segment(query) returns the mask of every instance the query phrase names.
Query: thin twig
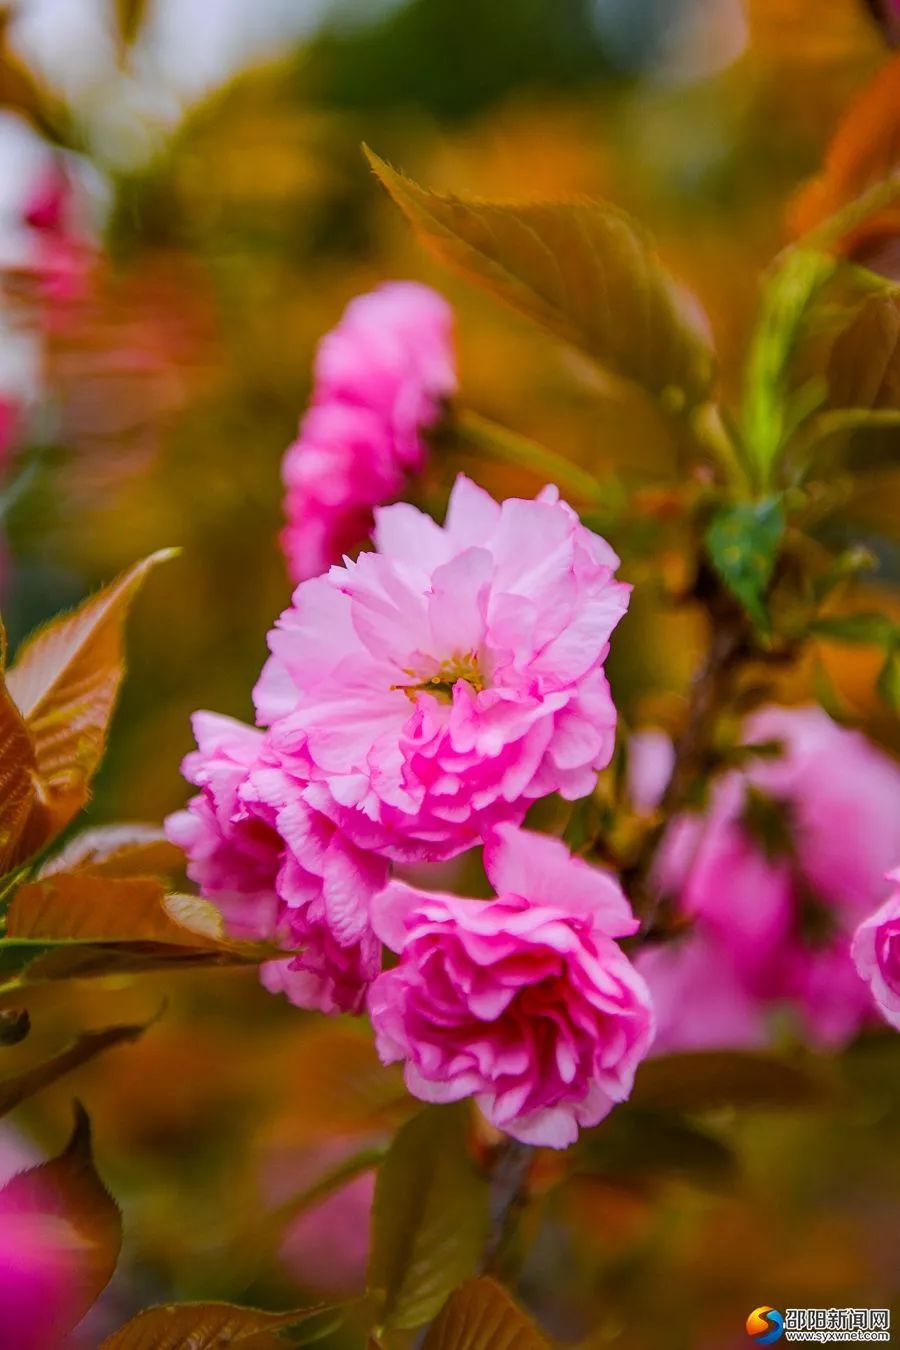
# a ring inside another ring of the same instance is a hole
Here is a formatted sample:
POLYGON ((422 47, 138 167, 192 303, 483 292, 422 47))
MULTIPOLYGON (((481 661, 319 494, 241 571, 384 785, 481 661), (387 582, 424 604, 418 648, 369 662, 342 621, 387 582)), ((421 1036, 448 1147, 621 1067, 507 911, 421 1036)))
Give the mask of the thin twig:
POLYGON ((490 1228, 482 1259, 482 1274, 495 1273, 513 1233, 526 1200, 528 1179, 535 1152, 532 1146, 507 1138, 497 1146, 490 1171, 490 1228))

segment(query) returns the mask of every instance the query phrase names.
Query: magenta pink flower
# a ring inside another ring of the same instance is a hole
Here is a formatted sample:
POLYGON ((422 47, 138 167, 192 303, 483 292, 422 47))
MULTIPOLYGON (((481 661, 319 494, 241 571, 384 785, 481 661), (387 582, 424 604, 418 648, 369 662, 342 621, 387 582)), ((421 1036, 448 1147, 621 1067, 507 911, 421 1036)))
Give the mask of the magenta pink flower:
POLYGON ((399 861, 438 860, 470 847, 498 822, 521 822, 529 802, 556 791, 569 800, 587 795, 612 754, 616 715, 603 669, 611 634, 627 607, 630 588, 613 577, 619 561, 606 542, 586 529, 551 487, 533 501, 510 499, 501 505, 461 475, 452 494, 445 527, 405 503, 377 511, 377 550, 298 587, 269 640, 272 654, 255 692, 258 715, 283 761, 309 780, 304 799, 359 845, 399 861))
POLYGON ((81 1289, 84 1279, 85 1263, 90 1261, 89 1241, 60 1211, 60 1198, 40 1176, 35 1168, 12 1177, 0 1192, 0 1344, 15 1350, 55 1350, 65 1342, 65 1331, 79 1318, 81 1289))
POLYGON ((575 1141, 579 1126, 593 1126, 630 1093, 636 1067, 646 1053, 653 1035, 653 1014, 646 986, 614 939, 634 932, 638 925, 616 880, 571 856, 559 840, 502 825, 485 848, 485 867, 498 896, 488 902, 425 892, 394 881, 373 901, 373 924, 380 938, 399 956, 398 964, 378 977, 368 993, 378 1052, 385 1063, 403 1059, 408 1090, 428 1102, 447 1102, 473 1095, 484 1114, 500 1129, 524 1142, 561 1148, 575 1141))
POLYGON ((858 973, 867 984, 882 1015, 895 1028, 900 1029, 900 868, 889 874, 888 880, 894 883, 894 889, 886 902, 857 928, 853 941, 852 954, 858 973))
POLYGON ((900 767, 858 733, 840 727, 818 708, 772 708, 754 715, 746 725, 745 742, 770 748, 716 782, 706 812, 676 819, 664 840, 656 872, 657 885, 694 924, 686 935, 640 957, 638 963, 659 1003, 659 1046, 696 1045, 705 1037, 707 1045, 756 1043, 765 1033, 765 1011, 786 1002, 796 1009, 809 1037, 824 1045, 838 1045, 848 1040, 872 1013, 872 999, 851 961, 850 940, 855 927, 885 895, 884 871, 900 853, 900 767), (736 1018, 705 1015, 712 999, 723 1006, 730 1000, 736 1018), (689 980, 685 972, 698 971, 703 963, 692 949, 699 943, 709 975, 689 980))
POLYGON ((46 309, 44 317, 48 326, 55 326, 59 317, 56 307, 84 298, 92 259, 92 250, 85 234, 77 222, 78 206, 71 176, 60 162, 54 160, 38 182, 24 208, 24 222, 34 233, 34 248, 32 268, 39 282, 46 309))
POLYGON ((274 941, 295 953, 289 959, 265 963, 261 979, 272 992, 284 992, 296 1005, 328 1012, 360 1010, 367 984, 380 969, 380 946, 368 922, 368 900, 386 880, 386 865, 343 841, 331 821, 310 809, 303 799, 304 783, 283 769, 262 733, 225 717, 201 712, 193 721, 199 749, 186 757, 182 771, 201 790, 184 811, 168 817, 167 836, 187 853, 189 874, 205 896, 216 902, 231 933, 243 938, 274 941))
POLYGON ((400 495, 410 475, 421 472, 425 458, 424 433, 437 423, 443 402, 455 391, 456 379, 452 346, 452 314, 446 302, 428 287, 412 282, 393 282, 351 301, 337 327, 322 340, 316 359, 314 396, 296 442, 287 451, 283 465, 287 522, 282 538, 291 577, 297 582, 319 574, 369 536, 374 508, 400 495))

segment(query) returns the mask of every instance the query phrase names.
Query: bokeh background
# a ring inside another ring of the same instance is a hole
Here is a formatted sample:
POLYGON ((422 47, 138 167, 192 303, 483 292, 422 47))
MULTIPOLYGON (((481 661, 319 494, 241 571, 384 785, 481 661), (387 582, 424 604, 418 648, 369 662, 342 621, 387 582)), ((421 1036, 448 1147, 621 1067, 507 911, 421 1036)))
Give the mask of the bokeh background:
MULTIPOLYGON (((637 592, 613 656, 616 697, 627 725, 675 720, 703 637, 696 614, 673 603, 683 551, 678 457, 665 426, 637 394, 600 382, 571 356, 428 262, 364 164, 361 141, 429 186, 497 197, 603 196, 647 222, 668 264, 700 297, 713 327, 726 389, 734 395, 762 270, 784 242, 790 199, 820 161, 840 111, 890 53, 864 0, 266 0, 28 0, 0 9, 0 403, 12 420, 3 459, 1 606, 11 642, 143 554, 173 544, 183 551, 148 583, 130 626, 130 672, 89 820, 159 820, 186 798, 177 765, 190 744, 189 713, 203 706, 247 718, 269 626, 290 593, 278 547, 281 457, 306 403, 314 345, 352 295, 388 278, 420 277, 455 304, 463 402, 589 466, 608 484, 612 537, 637 592), (42 243, 27 206, 61 164, 71 188, 64 285, 34 283, 34 250, 42 243)), ((266 1214, 392 1125, 397 1079, 377 1067, 363 1028, 309 1018, 259 990, 252 972, 215 972, 77 986, 35 996, 28 1046, 7 1051, 10 1067, 77 1027, 163 1015, 138 1044, 115 1050, 21 1109, 1 1136, 2 1167, 60 1145, 76 1093, 95 1119, 97 1163, 126 1215, 126 1255, 83 1344, 149 1301, 214 1297, 278 1307, 362 1289, 371 1180, 364 1176, 274 1237, 266 1214)), ((714 1116, 710 1146, 638 1166, 621 1139, 619 1165, 590 1161, 566 1183, 549 1163, 531 1217, 520 1294, 564 1343, 644 1350, 717 1350, 745 1344, 744 1319, 755 1306, 887 1306, 896 1290, 900 1241, 899 1060, 895 1037, 872 1033, 847 1053, 834 1099, 809 1110, 714 1116)), ((819 693, 897 750, 900 736, 872 691, 878 653, 828 648, 783 677, 788 700, 819 693)), ((852 486, 844 530, 874 551, 882 579, 859 604, 897 614, 899 477, 887 471, 852 486)), ((531 493, 541 484, 449 448, 436 455, 421 497, 437 510, 460 466, 494 491, 531 493)), ((322 1344, 359 1345, 352 1321, 322 1344)))

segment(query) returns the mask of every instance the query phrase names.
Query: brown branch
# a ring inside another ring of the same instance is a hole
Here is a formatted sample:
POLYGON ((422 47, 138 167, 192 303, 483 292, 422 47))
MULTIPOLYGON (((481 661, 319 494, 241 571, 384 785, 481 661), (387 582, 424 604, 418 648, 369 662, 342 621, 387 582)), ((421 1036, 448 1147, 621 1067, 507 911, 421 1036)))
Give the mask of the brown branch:
POLYGON ((688 697, 688 711, 684 729, 676 742, 673 769, 659 805, 659 820, 644 841, 638 859, 622 873, 625 890, 642 914, 642 937, 652 928, 659 900, 649 886, 650 874, 657 850, 670 822, 688 804, 695 784, 708 768, 715 725, 723 705, 729 701, 743 665, 754 653, 753 634, 745 613, 724 589, 711 569, 701 565, 694 594, 707 610, 710 624, 709 647, 704 661, 694 676, 688 697))
POLYGON ((490 1170, 490 1228, 482 1259, 481 1274, 496 1274, 526 1201, 529 1174, 536 1151, 534 1147, 506 1137, 496 1148, 490 1170))

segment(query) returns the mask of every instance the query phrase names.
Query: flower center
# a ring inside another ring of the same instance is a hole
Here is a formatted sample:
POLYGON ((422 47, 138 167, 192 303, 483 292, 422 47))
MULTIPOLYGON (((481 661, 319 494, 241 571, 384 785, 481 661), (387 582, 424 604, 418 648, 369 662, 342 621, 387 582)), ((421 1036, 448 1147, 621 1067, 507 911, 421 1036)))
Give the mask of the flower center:
MULTIPOLYGON (((415 702, 416 696, 419 692, 428 692, 444 703, 451 703, 455 684, 461 680, 466 681, 477 694, 485 688, 485 680, 479 666, 477 652, 468 652, 463 654, 457 654, 441 663, 435 673, 411 684, 400 683, 390 686, 404 692, 411 702, 415 702)), ((409 669, 408 673, 414 680, 416 672, 409 669)))

